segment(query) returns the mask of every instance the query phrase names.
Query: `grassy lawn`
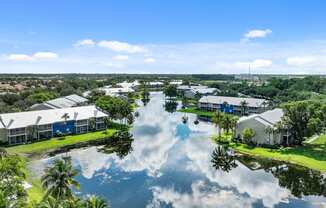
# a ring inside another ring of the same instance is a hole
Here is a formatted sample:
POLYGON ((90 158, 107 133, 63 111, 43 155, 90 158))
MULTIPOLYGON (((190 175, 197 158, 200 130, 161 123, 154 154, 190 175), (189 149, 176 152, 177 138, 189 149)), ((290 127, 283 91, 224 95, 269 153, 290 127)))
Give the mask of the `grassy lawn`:
POLYGON ((213 112, 209 111, 204 111, 197 108, 185 108, 187 109, 182 109, 178 110, 179 112, 192 113, 200 116, 204 116, 211 117, 213 116, 213 112))
POLYGON ((31 154, 40 153, 48 151, 54 149, 66 146, 89 141, 94 140, 105 138, 112 135, 113 133, 117 131, 117 129, 113 128, 115 129, 109 129, 101 131, 94 132, 78 135, 73 135, 62 137, 54 138, 47 140, 24 145, 21 145, 7 148, 7 151, 12 154, 31 154))
POLYGON ((245 144, 235 143, 230 143, 229 146, 233 148, 237 151, 241 153, 262 157, 266 157, 277 160, 283 161, 300 165, 316 170, 323 171, 321 172, 326 172, 326 135, 323 135, 310 144, 306 144, 300 147, 292 147, 277 149, 273 149, 258 147, 251 147, 245 144))

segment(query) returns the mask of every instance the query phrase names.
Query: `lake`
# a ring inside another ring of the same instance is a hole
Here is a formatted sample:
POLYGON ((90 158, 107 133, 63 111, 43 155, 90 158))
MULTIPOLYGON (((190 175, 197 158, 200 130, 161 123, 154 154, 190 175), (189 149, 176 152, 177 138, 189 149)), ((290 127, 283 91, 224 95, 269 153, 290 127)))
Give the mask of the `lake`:
POLYGON ((160 93, 152 93, 150 102, 144 107, 140 102, 139 114, 136 118, 132 129, 133 139, 125 143, 110 147, 108 152, 99 151, 100 147, 94 147, 76 150, 49 158, 33 161, 29 167, 40 176, 44 167, 54 159, 67 155, 71 156, 74 166, 81 171, 77 179, 81 185, 81 189, 75 191, 79 195, 96 194, 108 200, 112 207, 130 208, 135 207, 174 207, 178 208, 195 207, 320 207, 326 207, 326 176, 314 171, 300 167, 267 160, 259 160, 244 156, 234 157, 224 153, 229 150, 220 149, 210 140, 210 136, 218 131, 212 124, 202 121, 195 125, 196 116, 189 114, 187 124, 183 124, 184 113, 174 112, 173 106, 164 104, 164 96, 160 93))

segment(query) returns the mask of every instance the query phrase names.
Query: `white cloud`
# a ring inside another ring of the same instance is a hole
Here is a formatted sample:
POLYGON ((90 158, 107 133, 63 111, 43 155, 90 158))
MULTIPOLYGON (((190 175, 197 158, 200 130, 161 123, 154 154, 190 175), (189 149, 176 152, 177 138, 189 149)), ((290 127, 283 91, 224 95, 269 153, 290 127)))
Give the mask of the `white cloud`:
POLYGON ((248 197, 242 196, 237 195, 231 191, 223 190, 219 190, 218 188, 210 187, 202 181, 198 181, 191 185, 191 192, 186 192, 182 193, 177 191, 172 188, 153 187, 153 199, 150 204, 147 205, 146 208, 156 208, 161 207, 165 204, 169 204, 173 207, 178 208, 185 208, 183 207, 191 208, 195 208, 199 207, 208 208, 222 207, 231 208, 250 208, 255 201, 255 200, 248 197))
POLYGON ((251 64, 253 68, 267 68, 272 66, 272 62, 271 60, 263 59, 257 59, 255 60, 251 63, 251 64))
POLYGON ((8 60, 15 61, 31 61, 32 59, 32 57, 25 54, 11 54, 8 56, 8 60))
POLYGON ((251 30, 244 34, 244 40, 248 40, 258 38, 263 38, 270 34, 271 32, 272 34, 272 30, 268 29, 263 30, 255 29, 256 30, 251 30))
POLYGON ((120 61, 125 61, 129 59, 129 56, 125 55, 119 55, 112 57, 113 60, 120 61))
POLYGON ((141 46, 129 44, 130 43, 115 41, 110 41, 105 40, 98 42, 97 46, 110 49, 116 52, 134 53, 142 53, 147 52, 147 49, 141 46))
POLYGON ((157 61, 153 58, 147 58, 143 61, 146 63, 153 63, 157 61))
POLYGON ((15 61, 32 61, 45 60, 49 60, 58 58, 58 55, 56 53, 50 52, 36 52, 36 53, 32 55, 22 54, 12 54, 8 55, 8 60, 15 61))
POLYGON ((252 69, 267 68, 271 67, 273 62, 271 60, 265 59, 256 59, 250 62, 233 62, 229 63, 221 62, 217 62, 217 67, 219 67, 236 70, 239 69, 245 70, 249 69, 249 66, 252 69))
POLYGON ((316 57, 310 56, 298 56, 294 57, 290 57, 286 59, 286 63, 291 66, 309 66, 317 62, 318 61, 316 57))
POLYGON ((39 60, 50 59, 54 59, 58 58, 58 55, 56 53, 50 52, 39 52, 35 53, 32 57, 34 59, 39 60))
POLYGON ((85 40, 80 40, 75 43, 74 46, 78 47, 81 46, 94 46, 96 44, 94 40, 90 39, 83 39, 85 40))
POLYGON ((251 65, 252 73, 285 74, 303 73, 310 74, 325 74, 326 62, 326 41, 314 41, 259 43, 248 42, 246 45, 238 42, 218 43, 194 43, 172 44, 147 44, 141 46, 149 52, 143 53, 135 53, 131 54, 124 52, 118 52, 111 50, 106 50, 98 46, 95 40, 95 47, 85 47, 81 50, 75 47, 61 50, 58 52, 59 56, 57 59, 53 59, 50 64, 45 61, 37 61, 33 55, 21 53, 22 54, 6 54, 0 55, 0 68, 6 68, 8 72, 17 73, 25 73, 29 72, 40 73, 113 73, 202 73, 210 74, 215 73, 235 74, 248 72, 249 64, 251 65), (129 55, 128 61, 116 61, 112 58, 119 55, 129 55), (29 65, 23 65, 24 61, 28 61, 29 65), (161 64, 153 64, 153 57, 155 62, 161 64))

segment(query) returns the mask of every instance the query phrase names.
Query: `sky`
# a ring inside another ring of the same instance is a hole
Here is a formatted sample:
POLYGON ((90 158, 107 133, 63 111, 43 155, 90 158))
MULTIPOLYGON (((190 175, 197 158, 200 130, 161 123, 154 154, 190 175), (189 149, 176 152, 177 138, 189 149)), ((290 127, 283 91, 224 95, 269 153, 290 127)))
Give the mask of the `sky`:
POLYGON ((0 7, 0 73, 161 73, 196 74, 200 73, 213 74, 229 74, 248 73, 250 67, 251 73, 264 74, 326 74, 326 0, 222 0, 217 1, 205 0, 136 0, 94 0, 90 1, 64 0, 49 1, 35 0, 2 0, 0 7))

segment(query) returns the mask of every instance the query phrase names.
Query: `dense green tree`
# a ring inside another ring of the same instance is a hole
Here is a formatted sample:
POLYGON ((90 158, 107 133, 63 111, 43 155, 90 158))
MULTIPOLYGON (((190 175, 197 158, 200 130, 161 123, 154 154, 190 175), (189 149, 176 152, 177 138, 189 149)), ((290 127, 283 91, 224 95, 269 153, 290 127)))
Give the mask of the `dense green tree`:
POLYGON ((31 102, 40 103, 56 98, 58 96, 55 93, 47 91, 43 92, 40 92, 29 95, 28 98, 31 102))
MULTIPOLYGON (((127 99, 125 99, 117 97, 105 96, 101 96, 96 102, 96 106, 108 113, 110 118, 114 120, 115 119, 122 120, 124 119, 125 121, 128 117, 132 116, 131 115, 133 111, 131 104, 129 103, 127 99)), ((130 120, 130 118, 129 117, 129 122, 130 120)))
POLYGON ((178 96, 177 95, 177 89, 175 85, 168 85, 164 88, 163 93, 164 93, 166 97, 170 98, 178 96))
POLYGON ((100 97, 105 96, 105 91, 97 89, 90 91, 89 95, 87 96, 91 103, 95 103, 100 97))
POLYGON ((23 160, 17 156, 12 155, 10 156, 6 154, 2 154, 0 158, 0 208, 15 207, 25 207, 27 199, 27 193, 23 186, 24 181, 26 178, 25 168, 23 160))
POLYGON ((325 103, 321 101, 299 101, 287 103, 282 106, 284 112, 284 116, 282 117, 282 121, 278 124, 278 129, 282 129, 289 130, 293 137, 294 137, 295 143, 300 144, 303 142, 306 137, 310 137, 314 134, 318 134, 324 131, 325 125, 325 118, 326 110, 325 103))
POLYGON ((253 141, 251 140, 255 135, 255 131, 251 128, 245 128, 242 133, 242 137, 245 143, 250 143, 253 141))

